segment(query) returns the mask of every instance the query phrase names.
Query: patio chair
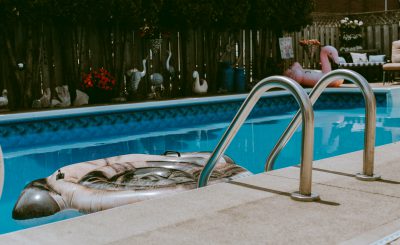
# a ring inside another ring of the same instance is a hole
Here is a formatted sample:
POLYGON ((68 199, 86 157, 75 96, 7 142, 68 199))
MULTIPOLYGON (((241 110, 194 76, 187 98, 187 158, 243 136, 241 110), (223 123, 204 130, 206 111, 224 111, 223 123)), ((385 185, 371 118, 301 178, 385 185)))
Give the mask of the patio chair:
POLYGON ((387 75, 390 75, 390 81, 391 83, 394 79, 394 77, 393 73, 399 71, 400 71, 400 40, 398 40, 392 42, 392 47, 391 62, 389 63, 387 63, 382 66, 383 72, 383 84, 385 84, 387 77, 387 75))

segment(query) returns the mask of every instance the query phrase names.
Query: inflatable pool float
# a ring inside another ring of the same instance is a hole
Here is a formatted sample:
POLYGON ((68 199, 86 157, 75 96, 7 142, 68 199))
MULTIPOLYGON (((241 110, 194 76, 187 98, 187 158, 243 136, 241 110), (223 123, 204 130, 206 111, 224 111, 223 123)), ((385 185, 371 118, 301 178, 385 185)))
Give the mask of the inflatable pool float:
MULTIPOLYGON (((301 63, 296 62, 288 69, 284 73, 284 75, 296 81, 300 84, 305 87, 314 87, 317 82, 326 74, 332 70, 332 67, 330 63, 329 59, 332 59, 334 63, 339 64, 339 58, 338 51, 332 46, 325 46, 321 48, 320 57, 321 66, 321 70, 305 69, 299 64, 301 63)), ((338 80, 329 84, 329 87, 338 87, 343 84, 344 80, 338 80)))
MULTIPOLYGON (((199 175, 210 155, 208 152, 193 152, 189 153, 167 152, 163 155, 130 154, 67 165, 46 178, 35 180, 28 184, 21 193, 14 207, 12 215, 14 219, 28 219, 48 216, 66 209, 75 209, 85 213, 95 212, 123 205, 160 197, 179 192, 196 188, 199 175)), ((218 162, 210 178, 210 184, 227 181, 252 174, 245 169, 235 164, 232 159, 224 155, 218 162)))

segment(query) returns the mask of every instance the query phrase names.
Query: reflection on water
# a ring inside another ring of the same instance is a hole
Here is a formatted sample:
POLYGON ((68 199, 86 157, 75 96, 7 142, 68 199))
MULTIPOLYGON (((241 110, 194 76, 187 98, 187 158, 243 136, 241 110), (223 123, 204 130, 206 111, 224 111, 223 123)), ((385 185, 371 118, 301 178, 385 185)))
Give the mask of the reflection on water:
MULTIPOLYGON (((188 128, 177 131, 138 135, 126 139, 106 139, 102 141, 93 142, 83 147, 79 146, 58 146, 54 148, 42 149, 34 149, 28 154, 5 152, 5 167, 6 175, 3 195, 0 204, 0 233, 7 232, 80 215, 78 212, 66 212, 58 215, 23 223, 15 221, 11 218, 11 212, 18 195, 26 184, 35 179, 46 177, 64 165, 95 159, 125 154, 137 153, 160 154, 168 150, 184 152, 189 151, 212 151, 217 144, 228 125, 228 123, 210 125, 200 128, 188 128)), ((352 109, 341 111, 333 111, 329 110, 316 112, 315 117, 315 136, 314 159, 319 159, 362 149, 364 137, 364 109, 352 109)), ((278 139, 291 120, 291 114, 283 116, 250 120, 241 128, 229 147, 226 153, 240 165, 255 173, 263 172, 267 156, 278 139)), ((400 140, 400 118, 386 114, 386 110, 383 108, 378 111, 376 146, 400 140)), ((275 166, 279 168, 300 163, 300 152, 301 134, 299 129, 280 155, 275 166)))

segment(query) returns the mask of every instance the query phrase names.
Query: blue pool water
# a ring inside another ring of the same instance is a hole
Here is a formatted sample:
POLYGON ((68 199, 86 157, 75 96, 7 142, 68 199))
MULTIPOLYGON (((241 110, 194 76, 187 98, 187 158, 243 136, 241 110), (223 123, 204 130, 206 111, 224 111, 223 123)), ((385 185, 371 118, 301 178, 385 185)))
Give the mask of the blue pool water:
MULTIPOLYGON (((5 150, 5 179, 3 195, 0 201, 0 234, 5 233, 81 215, 78 211, 68 210, 49 217, 24 221, 16 221, 11 218, 12 209, 21 191, 27 183, 35 179, 46 177, 61 167, 73 163, 123 154, 138 153, 161 154, 167 150, 171 150, 183 152, 192 151, 212 151, 229 123, 222 123, 206 124, 199 127, 186 127, 166 132, 136 134, 136 135, 73 143, 60 144, 49 147, 40 147, 21 150, 5 150)), ((315 112, 315 136, 314 159, 319 159, 354 151, 362 149, 364 133, 364 108, 354 108, 356 109, 332 110, 321 110, 315 112)), ((275 143, 290 121, 294 112, 263 118, 252 118, 242 127, 226 152, 230 156, 240 165, 255 173, 259 173, 263 171, 266 158, 275 143)), ((388 109, 384 107, 378 107, 376 145, 386 144, 400 140, 400 118, 388 114, 388 109)), ((299 163, 301 137, 299 129, 285 148, 277 161, 276 167, 280 168, 299 163)))

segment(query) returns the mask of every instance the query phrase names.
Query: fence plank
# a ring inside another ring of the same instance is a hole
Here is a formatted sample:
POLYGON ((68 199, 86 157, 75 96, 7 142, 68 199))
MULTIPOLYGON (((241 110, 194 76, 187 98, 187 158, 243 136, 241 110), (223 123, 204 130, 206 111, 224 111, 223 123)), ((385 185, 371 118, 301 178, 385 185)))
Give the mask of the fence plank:
POLYGON ((321 27, 319 31, 319 35, 318 39, 319 39, 322 45, 326 45, 326 35, 325 37, 326 31, 326 27, 321 27))
POLYGON ((382 47, 381 36, 382 34, 381 30, 381 26, 378 26, 378 25, 374 27, 375 39, 375 48, 377 48, 381 50, 383 49, 382 47))
POLYGON ((375 39, 374 37, 373 26, 369 26, 366 28, 367 32, 366 36, 367 42, 367 47, 368 49, 372 49, 374 47, 374 43, 375 39))
POLYGON ((391 41, 399 40, 399 32, 398 30, 400 23, 399 24, 397 23, 393 24, 392 25, 392 39, 391 41))
POLYGON ((250 58, 250 52, 251 54, 250 48, 251 44, 250 43, 250 39, 251 31, 249 30, 245 30, 244 33, 245 33, 244 38, 245 45, 244 46, 245 50, 244 55, 245 68, 247 76, 247 82, 250 83, 252 82, 251 78, 252 74, 251 65, 252 67, 252 61, 250 58))
POLYGON ((384 25, 383 28, 383 37, 387 37, 386 38, 382 38, 383 41, 382 41, 381 45, 384 45, 379 48, 380 52, 388 53, 390 52, 390 48, 389 48, 391 43, 390 36, 389 25, 384 25))

